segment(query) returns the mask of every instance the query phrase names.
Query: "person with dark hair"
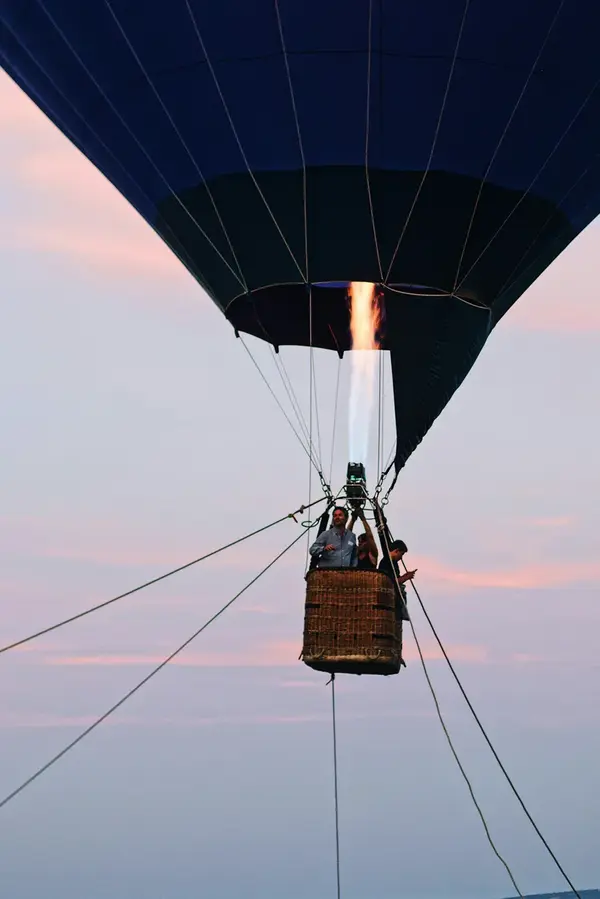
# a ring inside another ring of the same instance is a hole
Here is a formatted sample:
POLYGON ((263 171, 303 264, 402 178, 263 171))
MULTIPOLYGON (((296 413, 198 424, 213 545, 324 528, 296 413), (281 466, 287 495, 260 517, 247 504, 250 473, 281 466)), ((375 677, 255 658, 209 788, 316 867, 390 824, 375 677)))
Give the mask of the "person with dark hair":
POLYGON ((311 556, 316 559, 317 568, 341 568, 357 566, 357 549, 356 538, 353 532, 346 527, 349 512, 343 507, 339 506, 334 509, 332 517, 332 527, 319 535, 309 549, 311 556))
POLYGON ((389 547, 389 561, 385 553, 380 563, 378 570, 386 574, 390 579, 396 588, 397 598, 396 608, 397 610, 397 616, 404 620, 410 620, 407 609, 407 604, 406 591, 404 585, 406 582, 413 579, 417 569, 400 574, 398 563, 407 551, 407 547, 403 540, 394 540, 389 547))
POLYGON ((366 531, 358 536, 357 551, 357 568, 364 570, 376 570, 377 566, 378 550, 371 528, 366 519, 363 508, 359 506, 353 510, 348 530, 352 530, 357 519, 359 517, 366 531))

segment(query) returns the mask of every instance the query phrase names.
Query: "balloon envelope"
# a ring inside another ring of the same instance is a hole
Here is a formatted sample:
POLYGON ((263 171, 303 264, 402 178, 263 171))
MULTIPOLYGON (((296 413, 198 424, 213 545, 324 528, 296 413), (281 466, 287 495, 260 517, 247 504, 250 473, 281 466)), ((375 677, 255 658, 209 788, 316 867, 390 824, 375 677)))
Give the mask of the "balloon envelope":
POLYGON ((350 346, 345 282, 359 280, 384 284, 385 326, 383 346, 391 352, 398 437, 396 468, 404 463, 467 374, 495 324, 521 294, 600 210, 600 53, 600 4, 583 0, 257 0, 0 0, 2 67, 120 191, 171 247, 235 327, 275 344, 316 345, 341 352, 350 346))

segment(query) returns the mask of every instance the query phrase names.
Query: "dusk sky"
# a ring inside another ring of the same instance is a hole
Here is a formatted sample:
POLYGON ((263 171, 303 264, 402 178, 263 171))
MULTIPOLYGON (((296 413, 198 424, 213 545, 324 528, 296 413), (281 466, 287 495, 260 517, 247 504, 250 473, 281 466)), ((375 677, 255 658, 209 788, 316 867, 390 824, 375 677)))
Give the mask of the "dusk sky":
MULTIPOLYGON (((0 75, 0 415, 0 644, 6 644, 173 568, 291 511, 308 499, 308 461, 228 322, 146 223, 5 75, 0 75)), ((394 535, 405 539, 422 597, 495 746, 548 841, 578 888, 600 887, 600 665, 597 648, 600 629, 600 300, 600 222, 596 221, 568 248, 500 323, 473 370, 402 472, 387 512, 394 535)), ((306 540, 300 542, 191 646, 110 719, 0 812, 0 882, 6 899, 321 899, 336 895, 330 692, 326 678, 298 662, 302 636, 306 540)), ((437 719, 411 635, 406 638, 407 668, 394 678, 337 679, 342 887, 343 899, 498 899, 515 894, 504 869, 492 853, 437 719)), ((0 800, 104 711, 227 601, 300 531, 288 521, 239 547, 0 657, 0 800)), ((451 733, 498 844, 524 893, 568 889, 503 781, 410 594, 410 608, 451 733)), ((330 457, 337 355, 315 353, 323 456, 330 457)), ((344 361, 333 480, 338 487, 346 469, 349 363, 344 361)), ((307 411, 308 350, 282 347, 282 357, 307 411)), ((249 337, 247 343, 283 400, 269 348, 249 337)), ((393 417, 387 396, 385 455, 391 449, 393 417)))

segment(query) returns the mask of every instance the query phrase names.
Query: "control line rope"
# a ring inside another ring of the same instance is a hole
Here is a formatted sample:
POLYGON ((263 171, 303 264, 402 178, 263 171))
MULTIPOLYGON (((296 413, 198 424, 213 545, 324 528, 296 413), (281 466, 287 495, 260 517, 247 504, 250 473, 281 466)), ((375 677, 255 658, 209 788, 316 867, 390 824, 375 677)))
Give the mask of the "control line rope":
POLYGON ((265 531, 290 518, 296 521, 296 515, 302 514, 307 509, 323 501, 325 496, 306 505, 301 506, 294 512, 288 514, 227 544, 207 553, 202 556, 146 582, 132 589, 110 599, 104 601, 76 614, 18 640, 4 646, 0 647, 1 654, 31 641, 116 602, 197 564, 260 533, 265 531))
MULTIPOLYGON (((434 704, 439 721, 453 756, 466 785, 485 832, 486 837, 492 850, 505 869, 511 881, 519 896, 523 899, 523 895, 507 862, 497 849, 482 809, 477 799, 471 782, 459 757, 442 713, 436 691, 430 678, 423 652, 412 620, 409 615, 409 621, 424 673, 434 704)), ((404 610, 408 611, 396 568, 392 564, 392 570, 397 592, 401 599, 404 610)), ((388 556, 391 550, 386 527, 379 529, 383 548, 384 541, 388 556)))
POLYGON ((340 856, 339 833, 339 812, 338 789, 337 743, 336 714, 335 689, 335 673, 333 673, 330 680, 331 685, 332 707, 333 756, 334 794, 335 820, 336 865, 337 899, 340 899, 341 892, 340 883, 340 856))
MULTIPOLYGON (((412 586, 424 614, 454 679, 474 719, 509 786, 519 803, 528 820, 559 871, 577 899, 582 898, 537 825, 501 760, 472 704, 450 659, 425 607, 416 585, 411 581, 412 586)), ((407 570, 403 559, 402 561, 403 567, 407 570)))
POLYGON ((108 718, 189 645, 212 623, 230 607, 234 602, 304 536, 302 531, 270 562, 255 576, 231 599, 167 657, 153 669, 147 675, 65 747, 16 788, 0 801, 0 808, 2 808, 30 785, 108 718))

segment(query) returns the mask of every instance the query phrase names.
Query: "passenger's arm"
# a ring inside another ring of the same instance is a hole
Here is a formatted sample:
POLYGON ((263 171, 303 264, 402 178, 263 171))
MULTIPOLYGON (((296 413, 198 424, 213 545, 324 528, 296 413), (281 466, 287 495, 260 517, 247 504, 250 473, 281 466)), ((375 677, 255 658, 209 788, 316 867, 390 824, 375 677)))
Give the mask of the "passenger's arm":
POLYGON ((400 584, 404 584, 409 580, 413 579, 416 573, 417 569, 409 571, 402 575, 398 579, 400 584))
POLYGON ((320 555, 323 551, 326 545, 325 541, 326 533, 328 532, 324 532, 319 535, 309 549, 310 556, 315 556, 320 555))
POLYGON ((369 553, 373 556, 376 562, 378 555, 378 548, 376 544, 372 530, 365 517, 364 512, 361 508, 359 513, 362 523, 364 527, 366 536, 366 541, 369 553))

